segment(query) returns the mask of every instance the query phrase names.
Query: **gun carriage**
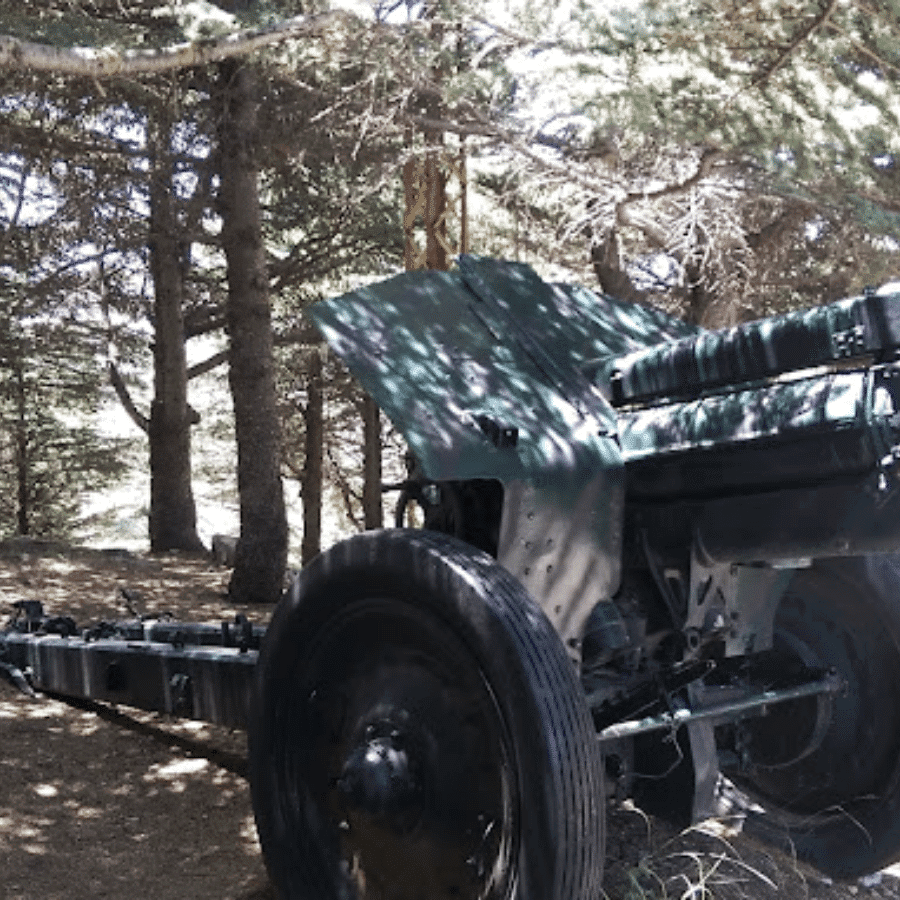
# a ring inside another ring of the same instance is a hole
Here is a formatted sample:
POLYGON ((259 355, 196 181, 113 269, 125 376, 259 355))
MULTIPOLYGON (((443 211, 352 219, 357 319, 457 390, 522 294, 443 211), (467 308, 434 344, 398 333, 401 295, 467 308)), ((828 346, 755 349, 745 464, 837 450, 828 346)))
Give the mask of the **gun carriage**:
POLYGON ((900 859, 900 571, 895 553, 900 547, 900 296, 867 295, 718 332, 699 330, 656 311, 572 286, 545 284, 527 266, 462 256, 456 272, 406 274, 315 306, 312 315, 325 337, 406 438, 417 463, 398 506, 397 528, 358 535, 327 550, 300 572, 264 631, 243 622, 215 627, 133 621, 81 632, 72 621, 25 607, 0 635, 0 663, 23 687, 123 703, 248 728, 253 805, 267 866, 284 898, 504 898, 564 900, 601 897, 605 801, 626 796, 693 820, 715 813, 721 773, 744 793, 755 825, 833 877, 854 878, 900 859), (420 507, 424 528, 407 528, 412 500, 420 507))

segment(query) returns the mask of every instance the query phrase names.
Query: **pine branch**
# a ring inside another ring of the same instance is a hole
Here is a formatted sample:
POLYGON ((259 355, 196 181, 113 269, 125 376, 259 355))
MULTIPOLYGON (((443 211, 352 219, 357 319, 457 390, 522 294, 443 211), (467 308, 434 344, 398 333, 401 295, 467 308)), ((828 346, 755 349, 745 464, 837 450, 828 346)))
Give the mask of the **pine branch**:
POLYGON ((220 307, 216 306, 195 312, 191 311, 185 314, 184 333, 185 338, 188 339, 211 333, 226 328, 226 319, 224 313, 220 311, 220 307))
POLYGON ((310 325, 301 325, 300 327, 275 334, 273 338, 275 346, 302 345, 315 346, 323 343, 323 339, 317 329, 310 325))
POLYGON ((215 354, 201 362, 191 366, 187 370, 187 379, 190 380, 214 369, 228 361, 228 350, 224 350, 215 354))
POLYGON ((794 39, 779 53, 775 60, 766 66, 751 79, 751 88, 761 88, 779 69, 783 67, 800 46, 804 43, 820 28, 827 23, 837 4, 837 0, 830 0, 811 21, 795 35, 794 39))
POLYGON ((827 21, 826 26, 845 39, 853 49, 871 60, 875 65, 884 70, 888 70, 900 75, 900 68, 893 64, 887 61, 881 56, 857 41, 844 29, 832 21, 827 21))
POLYGON ((96 79, 158 73, 199 66, 245 55, 282 41, 318 35, 342 23, 357 20, 349 12, 338 10, 327 13, 290 18, 260 29, 244 30, 220 38, 199 40, 155 50, 116 50, 85 47, 72 48, 59 47, 22 40, 8 35, 0 35, 0 70, 27 70, 88 77, 96 79))
POLYGON ((330 464, 333 476, 340 492, 348 520, 359 530, 363 530, 364 524, 357 516, 353 504, 353 499, 359 504, 363 498, 353 490, 333 454, 331 444, 327 441, 324 448, 326 456, 330 464))
POLYGON ((652 201, 676 194, 684 193, 694 187, 711 174, 714 165, 723 159, 724 155, 720 150, 713 148, 703 148, 698 165, 694 173, 682 181, 666 185, 654 191, 631 191, 619 203, 620 207, 641 201, 652 201))
POLYGON ((707 148, 702 151, 700 160, 694 173, 682 181, 666 185, 654 191, 646 192, 629 192, 616 206, 616 222, 621 225, 638 229, 658 247, 667 248, 669 243, 666 231, 655 223, 639 218, 629 209, 634 203, 659 200, 669 196, 686 193, 710 175, 714 165, 723 159, 723 153, 717 149, 707 148))
MULTIPOLYGON (((84 155, 99 155, 108 160, 118 158, 123 160, 134 159, 146 159, 147 150, 132 145, 127 141, 108 136, 88 133, 87 138, 66 134, 58 124, 48 128, 29 123, 5 121, 0 124, 0 138, 6 147, 22 144, 37 145, 70 160, 84 155)), ((206 158, 180 152, 171 156, 174 162, 195 166, 207 162, 206 158)), ((121 171, 127 171, 123 165, 121 171)))
POLYGON ((859 10, 878 22, 883 26, 894 32, 895 38, 898 33, 896 18, 891 15, 889 11, 885 10, 878 10, 870 6, 862 0, 854 0, 854 4, 859 10), (884 16, 885 12, 887 12, 888 16, 884 16))
MULTIPOLYGON (((455 133, 461 136, 478 136, 503 140, 508 133, 495 125, 475 122, 461 122, 445 119, 436 119, 413 114, 402 114, 398 117, 402 122, 412 124, 426 131, 455 133)), ((582 147, 554 136, 539 133, 527 134, 526 140, 530 143, 582 156, 605 156, 605 151, 582 147)))
POLYGON ((31 170, 31 162, 25 161, 22 167, 18 184, 16 190, 16 197, 14 203, 14 208, 8 219, 8 224, 4 227, 0 224, 0 257, 2 257, 14 229, 19 228, 20 218, 25 202, 27 183, 31 170))
POLYGON ((116 393, 123 407, 129 416, 144 433, 149 434, 150 423, 148 419, 140 413, 135 405, 131 396, 114 363, 109 362, 109 372, 110 382, 116 393))
MULTIPOLYGON (((506 46, 520 48, 528 47, 532 52, 555 49, 574 55, 589 54, 596 51, 596 46, 575 43, 559 39, 539 39, 533 36, 497 24, 479 15, 474 15, 471 20, 474 24, 491 29, 495 34, 505 39, 506 46)), ((487 48, 480 53, 478 59, 486 56, 496 48, 487 43, 487 48)))
MULTIPOLYGON (((273 340, 276 346, 281 346, 297 344, 306 345, 314 345, 322 343, 323 339, 316 329, 308 325, 273 335, 273 340)), ((221 351, 187 369, 187 376, 189 380, 214 369, 228 361, 228 349, 221 351)))

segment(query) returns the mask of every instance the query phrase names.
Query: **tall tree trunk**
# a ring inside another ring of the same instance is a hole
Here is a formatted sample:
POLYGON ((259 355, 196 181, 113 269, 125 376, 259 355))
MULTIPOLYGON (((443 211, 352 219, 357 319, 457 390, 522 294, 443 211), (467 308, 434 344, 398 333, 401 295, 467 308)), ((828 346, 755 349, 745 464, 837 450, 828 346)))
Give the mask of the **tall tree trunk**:
POLYGON ((366 394, 362 401, 364 465, 363 492, 363 503, 364 525, 366 529, 383 528, 382 485, 382 446, 380 412, 374 400, 366 394))
POLYGON ((301 560, 304 565, 319 553, 321 547, 324 412, 322 377, 322 359, 318 348, 314 348, 306 354, 307 402, 303 413, 305 428, 305 457, 302 475, 303 529, 301 560))
POLYGON ((237 445, 241 529, 229 593, 243 602, 274 602, 280 597, 287 556, 287 526, 280 470, 280 438, 275 395, 272 328, 262 234, 255 156, 257 103, 252 69, 234 60, 220 65, 220 211, 222 218, 222 243, 227 262, 228 293, 226 314, 229 339, 229 380, 234 406, 237 445))
POLYGON ((687 301, 685 320, 691 324, 709 327, 723 327, 724 323, 718 325, 709 321, 715 298, 706 287, 701 266, 694 262, 688 262, 684 268, 685 272, 687 301))
POLYGON ((15 360, 16 435, 17 512, 17 533, 25 537, 31 533, 30 521, 30 491, 31 487, 27 406, 26 389, 21 360, 15 360))
POLYGON ((629 275, 622 265, 618 235, 615 229, 611 229, 599 240, 590 244, 590 260, 602 292, 619 299, 642 304, 651 305, 647 294, 636 287, 629 275))
POLYGON ((183 243, 179 240, 173 195, 173 170, 171 156, 171 123, 154 117, 164 113, 151 113, 150 134, 152 165, 150 188, 150 264, 154 287, 154 392, 149 423, 151 491, 149 527, 151 552, 178 550, 201 552, 205 549, 197 534, 195 501, 192 493, 190 435, 192 412, 187 401, 187 374, 183 311, 183 243))

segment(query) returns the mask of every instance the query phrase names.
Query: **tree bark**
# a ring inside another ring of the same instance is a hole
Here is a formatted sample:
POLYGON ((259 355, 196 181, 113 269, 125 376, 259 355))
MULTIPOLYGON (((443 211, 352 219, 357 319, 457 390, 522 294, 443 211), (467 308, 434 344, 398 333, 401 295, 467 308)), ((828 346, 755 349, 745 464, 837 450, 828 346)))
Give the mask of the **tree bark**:
POLYGON ((287 556, 287 526, 280 470, 280 437, 275 394, 272 327, 262 235, 255 154, 257 104, 254 73, 249 67, 229 59, 219 69, 220 119, 220 211, 222 218, 222 243, 227 262, 228 293, 226 315, 229 338, 229 382, 233 399, 237 445, 241 528, 229 593, 241 602, 275 602, 280 597, 287 556))
POLYGON ((715 298, 705 287, 702 268, 697 264, 692 262, 684 266, 687 287, 687 304, 684 318, 688 324, 711 327, 708 317, 715 298))
POLYGON ((322 376, 322 359, 318 348, 312 348, 306 355, 307 402, 303 412, 305 428, 305 456, 301 487, 303 507, 303 536, 301 548, 301 560, 304 565, 319 553, 321 549, 324 414, 322 376))
POLYGON ((372 398, 366 394, 362 401, 364 467, 363 490, 364 529, 375 529, 383 527, 382 486, 382 447, 380 413, 378 406, 372 398))
MULTIPOLYGON (((621 263, 618 234, 613 227, 600 241, 591 244, 590 255, 592 267, 603 292, 619 299, 649 306, 653 305, 648 293, 637 288, 621 263)), ((715 299, 705 287, 701 270, 694 262, 687 262, 684 267, 687 280, 685 318, 688 323, 702 325, 715 299)))
POLYGON ((290 39, 318 36, 343 23, 355 23, 358 19, 347 11, 335 10, 314 15, 292 17, 259 29, 238 31, 215 39, 201 39, 152 50, 138 49, 115 50, 109 47, 61 47, 27 41, 8 35, 0 35, 0 70, 30 70, 82 76, 90 78, 130 77, 140 74, 152 74, 205 65, 247 55, 265 47, 290 39))
POLYGON ((196 510, 192 489, 190 448, 192 416, 187 401, 187 374, 183 310, 183 246, 179 238, 173 196, 170 123, 154 119, 152 112, 149 126, 152 161, 150 185, 150 265, 154 287, 154 392, 149 421, 151 491, 149 525, 151 553, 179 550, 206 552, 196 530, 196 510))
POLYGON ((602 292, 622 300, 649 305, 646 293, 638 289, 627 272, 622 266, 618 234, 613 227, 601 240, 592 244, 590 250, 590 259, 602 292))
POLYGON ((17 512, 17 533, 22 536, 30 535, 31 491, 30 448, 28 423, 26 389, 21 360, 15 360, 16 438, 17 512))

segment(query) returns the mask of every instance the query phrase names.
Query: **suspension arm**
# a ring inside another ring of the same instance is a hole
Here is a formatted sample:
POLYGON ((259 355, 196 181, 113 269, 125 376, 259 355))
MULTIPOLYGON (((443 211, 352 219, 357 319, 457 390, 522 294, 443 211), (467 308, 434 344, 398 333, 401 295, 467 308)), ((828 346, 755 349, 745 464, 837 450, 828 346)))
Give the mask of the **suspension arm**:
POLYGON ((601 744, 652 731, 666 729, 674 729, 692 722, 709 721, 713 724, 720 724, 737 719, 746 714, 765 714, 766 708, 777 703, 823 694, 838 695, 846 689, 845 681, 836 674, 830 673, 821 679, 787 688, 767 691, 697 709, 693 709, 676 699, 671 710, 657 715, 616 723, 602 729, 597 736, 601 744))

